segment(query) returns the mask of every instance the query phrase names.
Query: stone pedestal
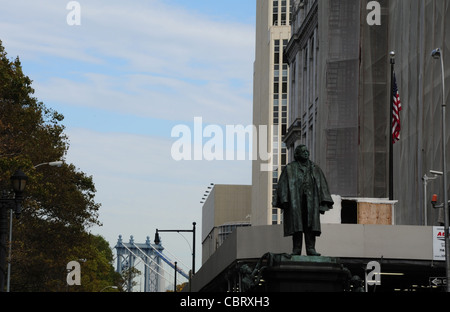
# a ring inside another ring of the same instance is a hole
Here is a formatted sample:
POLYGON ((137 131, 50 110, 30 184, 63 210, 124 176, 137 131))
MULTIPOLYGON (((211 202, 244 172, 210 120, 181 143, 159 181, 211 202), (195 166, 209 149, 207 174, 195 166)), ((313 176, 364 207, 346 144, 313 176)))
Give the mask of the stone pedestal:
POLYGON ((264 281, 263 285, 264 291, 271 292, 343 292, 349 284, 351 276, 349 271, 342 266, 337 258, 306 256, 293 256, 283 255, 273 262, 273 264, 265 268, 262 275, 264 281))

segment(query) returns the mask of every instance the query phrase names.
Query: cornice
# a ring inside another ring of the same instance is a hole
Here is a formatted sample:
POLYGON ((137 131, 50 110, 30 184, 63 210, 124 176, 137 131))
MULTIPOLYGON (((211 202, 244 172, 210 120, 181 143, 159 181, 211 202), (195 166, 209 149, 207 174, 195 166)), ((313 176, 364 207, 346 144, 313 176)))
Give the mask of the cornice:
POLYGON ((304 21, 297 31, 292 35, 290 40, 288 44, 285 49, 284 56, 288 63, 291 64, 295 59, 295 57, 300 49, 301 49, 312 34, 314 30, 318 24, 318 1, 315 1, 312 7, 309 11, 304 21))

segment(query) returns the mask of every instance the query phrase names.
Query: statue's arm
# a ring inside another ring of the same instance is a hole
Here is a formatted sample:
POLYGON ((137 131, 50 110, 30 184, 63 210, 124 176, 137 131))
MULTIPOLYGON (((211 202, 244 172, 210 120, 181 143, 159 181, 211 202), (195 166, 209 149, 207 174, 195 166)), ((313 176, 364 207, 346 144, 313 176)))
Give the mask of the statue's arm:
POLYGON ((288 200, 288 187, 287 175, 286 171, 283 171, 278 181, 272 204, 273 207, 277 208, 284 209, 288 208, 289 205, 288 200))
POLYGON ((327 181, 323 172, 319 167, 316 167, 318 173, 319 179, 319 185, 318 185, 320 197, 320 206, 319 210, 321 214, 323 214, 333 208, 334 202, 331 196, 328 185, 327 181))

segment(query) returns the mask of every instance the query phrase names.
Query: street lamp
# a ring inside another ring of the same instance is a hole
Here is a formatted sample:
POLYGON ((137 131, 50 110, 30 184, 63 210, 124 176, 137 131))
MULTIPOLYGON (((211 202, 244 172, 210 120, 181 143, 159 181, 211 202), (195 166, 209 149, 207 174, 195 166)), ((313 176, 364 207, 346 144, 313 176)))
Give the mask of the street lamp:
POLYGON ((23 171, 19 169, 11 177, 11 186, 15 194, 14 198, 9 198, 9 192, 4 190, 1 197, 0 202, 0 292, 4 291, 6 272, 5 273, 6 263, 6 243, 8 226, 7 225, 7 210, 9 209, 15 212, 17 218, 19 218, 22 210, 23 195, 26 185, 28 178, 23 171))
POLYGON ((98 292, 103 292, 104 290, 109 288, 114 289, 118 289, 118 286, 107 286, 105 287, 98 292))
POLYGON ((11 178, 12 186, 13 190, 15 194, 14 204, 15 208, 15 213, 17 218, 20 217, 21 211, 22 211, 23 193, 25 189, 28 178, 23 171, 19 169, 15 172, 11 178))
POLYGON ((438 178, 438 176, 443 175, 441 174, 443 173, 432 170, 430 170, 430 173, 434 174, 434 176, 428 176, 425 173, 422 179, 423 180, 424 194, 424 208, 423 206, 424 214, 424 225, 426 226, 428 225, 427 218, 427 204, 428 206, 427 197, 427 188, 428 182, 434 180, 438 178))
POLYGON ((196 222, 193 222, 193 229, 191 230, 160 230, 156 229, 155 238, 155 243, 157 246, 160 242, 159 232, 178 232, 176 233, 185 232, 192 232, 193 234, 193 241, 192 260, 192 275, 196 274, 195 273, 195 240, 196 226, 196 222))
MULTIPOLYGON (((9 257, 7 272, 7 290, 5 291, 9 292, 10 291, 10 287, 11 267, 11 262, 12 246, 11 241, 12 243, 12 222, 13 212, 11 209, 10 216, 9 241, 10 243, 9 246, 9 254, 8 259, 9 257)), ((49 162, 41 163, 37 165, 34 166, 35 169, 41 166, 48 165, 54 167, 61 167, 63 163, 63 161, 52 161, 54 162, 49 162)), ((21 188, 21 186, 17 184, 17 188, 21 188)), ((19 179, 16 183, 20 184, 19 179)))
POLYGON ((432 57, 435 59, 441 59, 442 90, 442 153, 443 171, 444 211, 444 222, 445 244, 446 268, 447 288, 447 292, 450 292, 450 254, 449 250, 450 246, 449 239, 449 222, 448 217, 449 217, 447 185, 447 174, 446 151, 446 114, 445 91, 445 74, 443 57, 440 47, 432 51, 432 57))
POLYGON ((37 168, 44 165, 47 165, 55 167, 61 167, 63 163, 63 161, 55 161, 51 162, 48 162, 39 164, 33 167, 36 168, 37 168))

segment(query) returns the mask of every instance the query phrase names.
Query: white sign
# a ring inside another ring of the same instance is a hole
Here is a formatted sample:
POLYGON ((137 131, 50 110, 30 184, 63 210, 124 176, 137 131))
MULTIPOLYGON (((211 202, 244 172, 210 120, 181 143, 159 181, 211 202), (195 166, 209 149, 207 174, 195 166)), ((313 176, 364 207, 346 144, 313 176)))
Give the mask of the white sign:
POLYGON ((447 283, 447 279, 444 277, 431 277, 430 279, 429 277, 430 285, 437 286, 445 286, 447 283))
POLYGON ((444 227, 435 227, 437 226, 433 227, 433 260, 438 261, 445 261, 445 234, 444 227))

